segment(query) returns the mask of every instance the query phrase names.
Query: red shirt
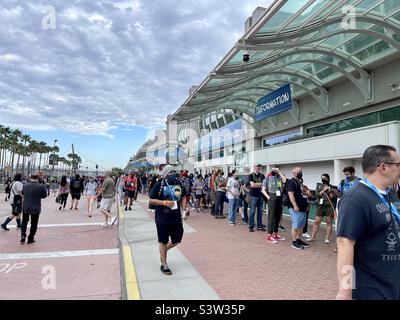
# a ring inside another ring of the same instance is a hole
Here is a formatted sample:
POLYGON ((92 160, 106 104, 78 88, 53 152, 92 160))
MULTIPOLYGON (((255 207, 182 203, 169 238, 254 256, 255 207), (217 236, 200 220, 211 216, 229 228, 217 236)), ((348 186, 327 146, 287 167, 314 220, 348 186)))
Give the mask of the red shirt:
POLYGON ((132 178, 129 176, 125 178, 125 189, 129 191, 134 191, 136 190, 137 180, 136 176, 135 176, 132 178))

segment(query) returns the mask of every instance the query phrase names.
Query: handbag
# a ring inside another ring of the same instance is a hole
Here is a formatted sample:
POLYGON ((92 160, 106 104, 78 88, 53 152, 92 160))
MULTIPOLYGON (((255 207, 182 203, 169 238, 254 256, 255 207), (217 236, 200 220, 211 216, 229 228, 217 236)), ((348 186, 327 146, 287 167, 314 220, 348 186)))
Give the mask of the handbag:
POLYGON ((60 194, 58 195, 57 196, 55 200, 56 203, 60 204, 61 202, 61 195, 60 194))

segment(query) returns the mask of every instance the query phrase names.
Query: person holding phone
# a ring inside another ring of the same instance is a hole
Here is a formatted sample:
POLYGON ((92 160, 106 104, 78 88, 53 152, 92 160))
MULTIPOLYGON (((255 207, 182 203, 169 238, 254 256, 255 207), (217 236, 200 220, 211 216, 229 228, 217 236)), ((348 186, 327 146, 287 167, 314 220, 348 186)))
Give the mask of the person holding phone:
POLYGON ((317 202, 317 208, 316 215, 313 227, 311 238, 305 240, 309 242, 314 242, 317 234, 319 230, 320 225, 324 217, 326 217, 327 228, 326 235, 324 240, 325 244, 329 244, 333 228, 333 224, 334 212, 336 208, 337 199, 339 192, 336 187, 332 186, 330 183, 330 177, 327 173, 321 174, 321 183, 317 183, 315 191, 315 194, 317 202))
POLYGON ((167 275, 171 275, 172 273, 167 263, 167 252, 181 242, 184 232, 181 213, 180 203, 185 191, 180 181, 176 176, 176 171, 174 167, 170 165, 166 165, 161 172, 161 179, 157 181, 150 193, 150 204, 155 206, 155 221, 157 228, 161 265, 160 269, 163 274, 167 275))

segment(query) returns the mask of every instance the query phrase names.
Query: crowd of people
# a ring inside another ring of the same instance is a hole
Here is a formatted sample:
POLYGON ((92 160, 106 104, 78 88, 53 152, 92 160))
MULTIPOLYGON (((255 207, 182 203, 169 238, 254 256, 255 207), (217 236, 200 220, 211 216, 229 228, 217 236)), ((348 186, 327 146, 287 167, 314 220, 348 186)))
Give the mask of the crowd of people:
POLYGON ((400 158, 395 148, 390 146, 379 145, 369 147, 365 152, 362 159, 363 179, 357 177, 354 167, 350 166, 343 168, 344 177, 338 186, 332 185, 329 174, 322 172, 320 182, 312 189, 304 184, 302 167, 293 168, 291 177, 287 177, 280 169, 279 165, 274 165, 271 171, 265 175, 261 173, 261 165, 256 165, 252 173, 248 173, 240 180, 236 171, 229 172, 227 179, 221 169, 206 175, 189 174, 185 170, 178 172, 171 164, 162 168, 158 177, 154 177, 155 182, 149 189, 149 208, 155 211, 155 220, 157 228, 162 274, 169 275, 173 274, 167 262, 167 252, 181 242, 184 234, 182 219, 187 217, 190 211, 189 206, 201 212, 204 208, 210 208, 211 214, 218 219, 226 218, 223 209, 225 201, 229 204, 228 215, 228 224, 234 226, 238 224, 237 215, 239 213, 244 224, 248 224, 249 232, 259 231, 266 232, 266 242, 276 244, 285 240, 279 233, 283 207, 287 205, 291 220, 291 247, 300 250, 309 247, 311 242, 315 241, 322 219, 326 218, 327 227, 324 242, 329 245, 333 227, 333 221, 337 218, 337 239, 339 292, 336 299, 400 299, 400 279, 397 275, 400 271, 400 231, 400 158), (316 215, 311 235, 306 235, 303 230, 307 225, 311 202, 316 203, 316 215), (268 226, 262 224, 263 202, 267 204, 268 226))

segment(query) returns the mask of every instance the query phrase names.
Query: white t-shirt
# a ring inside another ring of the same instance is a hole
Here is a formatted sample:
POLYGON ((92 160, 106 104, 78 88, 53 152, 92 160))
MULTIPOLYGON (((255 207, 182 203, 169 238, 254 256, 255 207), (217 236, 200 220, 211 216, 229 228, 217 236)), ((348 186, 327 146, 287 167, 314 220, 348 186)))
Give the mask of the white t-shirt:
POLYGON ((22 196, 23 185, 22 182, 18 181, 14 181, 16 182, 12 182, 11 194, 10 195, 11 204, 14 204, 14 196, 17 195, 22 196))
POLYGON ((227 195, 228 199, 232 199, 236 198, 232 195, 232 193, 236 194, 239 193, 240 183, 238 179, 235 180, 234 178, 229 178, 227 184, 227 188, 230 187, 230 191, 232 192, 231 194, 228 190, 227 193, 227 195))

